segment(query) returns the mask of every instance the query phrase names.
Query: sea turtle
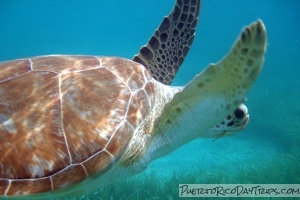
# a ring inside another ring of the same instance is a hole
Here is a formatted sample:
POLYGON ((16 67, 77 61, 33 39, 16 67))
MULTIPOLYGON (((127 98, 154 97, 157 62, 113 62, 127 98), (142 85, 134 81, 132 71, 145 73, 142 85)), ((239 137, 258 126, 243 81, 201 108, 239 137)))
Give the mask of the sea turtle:
POLYGON ((199 15, 200 1, 194 0, 177 0, 172 12, 164 19, 149 41, 132 60, 114 57, 80 56, 52 55, 22 59, 0 63, 0 198, 20 198, 37 199, 81 195, 143 171, 152 160, 165 155, 186 143, 198 137, 219 137, 244 128, 249 120, 247 108, 242 104, 248 91, 262 68, 266 46, 266 32, 262 21, 258 20, 244 29, 229 53, 218 64, 211 64, 184 87, 169 86, 182 63, 192 43, 199 15))

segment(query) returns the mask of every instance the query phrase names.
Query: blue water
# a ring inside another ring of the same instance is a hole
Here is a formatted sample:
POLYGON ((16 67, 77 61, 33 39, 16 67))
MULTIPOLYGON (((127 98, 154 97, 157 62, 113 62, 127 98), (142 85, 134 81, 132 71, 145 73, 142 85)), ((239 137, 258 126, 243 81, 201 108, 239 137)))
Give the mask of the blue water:
MULTIPOLYGON (((263 20, 267 29, 268 37, 268 44, 265 64, 261 74, 250 92, 246 104, 249 110, 251 119, 247 129, 232 137, 219 139, 215 141, 204 139, 198 139, 184 146, 173 153, 150 164, 145 173, 153 172, 167 174, 171 171, 180 173, 184 170, 194 170, 195 166, 213 173, 215 169, 221 168, 230 173, 238 167, 250 167, 262 168, 269 165, 272 160, 282 154, 295 158, 299 167, 300 159, 291 154, 291 146, 300 145, 300 25, 300 1, 260 0, 243 1, 231 0, 224 1, 214 0, 203 0, 195 41, 173 84, 174 85, 184 85, 211 62, 217 62, 227 53, 243 26, 247 25, 258 18, 263 20)), ((174 1, 163 1, 159 0, 145 1, 136 0, 124 1, 119 0, 103 1, 92 0, 82 1, 45 0, 15 1, 1 0, 0 5, 0 61, 40 55, 55 54, 80 54, 117 56, 131 58, 138 53, 139 48, 146 43, 165 15, 171 11, 174 1)), ((297 183, 298 172, 293 180, 286 180, 286 183, 297 183)), ((277 163, 271 163, 276 167, 277 163)))

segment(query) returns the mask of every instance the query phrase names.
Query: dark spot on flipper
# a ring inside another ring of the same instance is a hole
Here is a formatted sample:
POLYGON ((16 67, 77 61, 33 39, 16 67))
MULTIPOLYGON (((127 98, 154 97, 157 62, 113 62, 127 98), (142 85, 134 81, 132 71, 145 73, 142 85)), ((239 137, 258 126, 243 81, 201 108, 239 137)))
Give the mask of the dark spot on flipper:
POLYGON ((246 33, 244 31, 241 36, 242 43, 243 42, 246 40, 246 33))
POLYGON ((172 17, 173 21, 177 21, 178 20, 180 16, 181 10, 178 6, 175 6, 174 13, 173 11, 172 17))
POLYGON ((202 82, 199 82, 197 85, 198 88, 202 88, 206 85, 202 82))
POLYGON ((175 56, 174 55, 173 62, 178 63, 178 58, 179 57, 175 56))
POLYGON ((255 40, 256 44, 261 45, 265 45, 266 39, 266 37, 263 24, 262 23, 260 20, 258 20, 256 26, 256 33, 255 40))
POLYGON ((158 80, 160 82, 164 82, 164 78, 163 77, 159 77, 158 80))
POLYGON ((190 48, 187 46, 186 45, 183 49, 183 55, 185 58, 190 48))
POLYGON ((196 6, 196 5, 198 1, 196 0, 191 0, 191 4, 192 6, 196 6))
POLYGON ((196 27, 198 23, 198 19, 194 19, 193 23, 191 25, 192 28, 195 28, 196 27))
POLYGON ((183 30, 181 29, 185 26, 184 25, 183 23, 179 23, 177 26, 178 30, 183 30))
POLYGON ((194 34, 188 41, 188 45, 191 46, 193 42, 194 38, 194 34))
POLYGON ((195 10, 197 10, 193 7, 191 7, 190 10, 191 13, 195 13, 195 10))
POLYGON ((164 43, 168 40, 168 34, 166 33, 162 33, 160 36, 160 40, 163 44, 164 43))
POLYGON ((170 82, 172 80, 168 77, 166 77, 165 80, 166 82, 170 82))
POLYGON ((188 12, 189 10, 189 6, 184 6, 183 10, 184 12, 188 12))
POLYGON ((243 43, 245 44, 249 43, 251 38, 251 33, 252 35, 250 28, 248 27, 246 27, 243 32, 241 38, 243 43))
POLYGON ((185 14, 183 13, 180 18, 181 23, 182 22, 186 22, 188 17, 187 14, 185 14))
POLYGON ((184 32, 181 32, 180 36, 182 37, 180 38, 184 38, 185 34, 184 32))
POLYGON ((159 74, 163 77, 166 77, 166 74, 163 72, 162 72, 159 74))
POLYGON ((188 23, 192 23, 194 18, 194 17, 191 13, 188 17, 188 23))
POLYGON ((242 54, 245 55, 248 53, 249 49, 247 48, 243 48, 241 51, 242 54))
POLYGON ((170 66, 167 67, 167 72, 171 74, 174 74, 173 70, 174 69, 170 66))
POLYGON ((179 35, 179 31, 176 29, 174 29, 173 32, 173 37, 177 37, 179 35))
POLYGON ((176 107, 175 110, 178 114, 181 113, 182 110, 181 107, 176 107))
POLYGON ((190 37, 190 34, 188 34, 190 33, 186 34, 185 38, 186 42, 190 37))
POLYGON ((243 32, 241 38, 243 43, 247 43, 249 38, 248 31, 250 31, 248 27, 246 27, 246 28, 243 32))
POLYGON ((141 48, 140 51, 144 58, 145 58, 150 61, 151 60, 153 59, 153 55, 152 51, 147 47, 145 46, 141 48))
POLYGON ((197 10, 196 11, 195 16, 199 16, 200 12, 200 4, 199 6, 200 2, 201 1, 197 1, 196 3, 196 0, 195 1, 195 5, 198 4, 196 7, 197 10))
POLYGON ((250 67, 253 65, 254 61, 252 59, 248 59, 247 61, 247 65, 250 67))
POLYGON ((256 27, 256 31, 259 36, 262 32, 262 29, 261 24, 258 20, 257 24, 258 23, 256 27))
POLYGON ((160 34, 159 31, 156 30, 154 35, 157 37, 159 37, 160 34))
MULTIPOLYGON (((172 80, 173 80, 175 76, 171 74, 169 74, 169 78, 172 80)), ((178 70, 178 68, 175 70, 173 71, 176 71, 175 74, 178 70)))
POLYGON ((177 0, 177 5, 180 7, 182 7, 182 0, 177 0))
POLYGON ((263 54, 263 50, 261 50, 253 49, 251 52, 251 56, 255 58, 259 57, 263 54))
POLYGON ((184 61, 184 57, 180 57, 179 60, 178 65, 181 66, 184 61))
POLYGON ((166 32, 170 27, 170 21, 168 17, 164 17, 164 18, 158 30, 160 31, 158 32, 166 32))
POLYGON ((150 47, 154 50, 157 50, 159 47, 159 40, 154 36, 153 35, 149 41, 149 43, 150 47))
POLYGON ((246 27, 246 31, 249 39, 251 36, 251 32, 249 28, 250 27, 246 27))

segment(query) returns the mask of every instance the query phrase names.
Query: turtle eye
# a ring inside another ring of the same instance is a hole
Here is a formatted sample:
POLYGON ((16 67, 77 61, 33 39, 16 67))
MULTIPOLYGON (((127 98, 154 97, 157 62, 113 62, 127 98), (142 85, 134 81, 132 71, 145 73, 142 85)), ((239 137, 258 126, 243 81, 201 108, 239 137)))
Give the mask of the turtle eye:
POLYGON ((245 115, 245 113, 242 109, 238 108, 234 111, 234 117, 233 117, 236 121, 240 121, 244 119, 245 115))

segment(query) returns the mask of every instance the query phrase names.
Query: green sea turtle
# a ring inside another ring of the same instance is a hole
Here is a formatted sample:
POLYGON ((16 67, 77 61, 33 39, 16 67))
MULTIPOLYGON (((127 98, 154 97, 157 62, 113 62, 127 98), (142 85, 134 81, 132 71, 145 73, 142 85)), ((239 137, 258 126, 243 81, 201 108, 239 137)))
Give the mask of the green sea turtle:
POLYGON ((258 20, 244 29, 228 54, 218 64, 211 64, 184 87, 169 86, 182 63, 193 41, 200 8, 200 1, 194 0, 187 1, 177 0, 174 9, 162 22, 149 41, 132 60, 114 57, 80 56, 70 56, 62 55, 42 56, 5 62, 0 63, 0 198, 19 198, 38 199, 82 195, 143 171, 152 160, 165 155, 192 140, 199 137, 218 137, 230 134, 245 127, 249 119, 247 108, 242 104, 248 91, 262 68, 266 46, 266 32, 262 21, 258 20))

